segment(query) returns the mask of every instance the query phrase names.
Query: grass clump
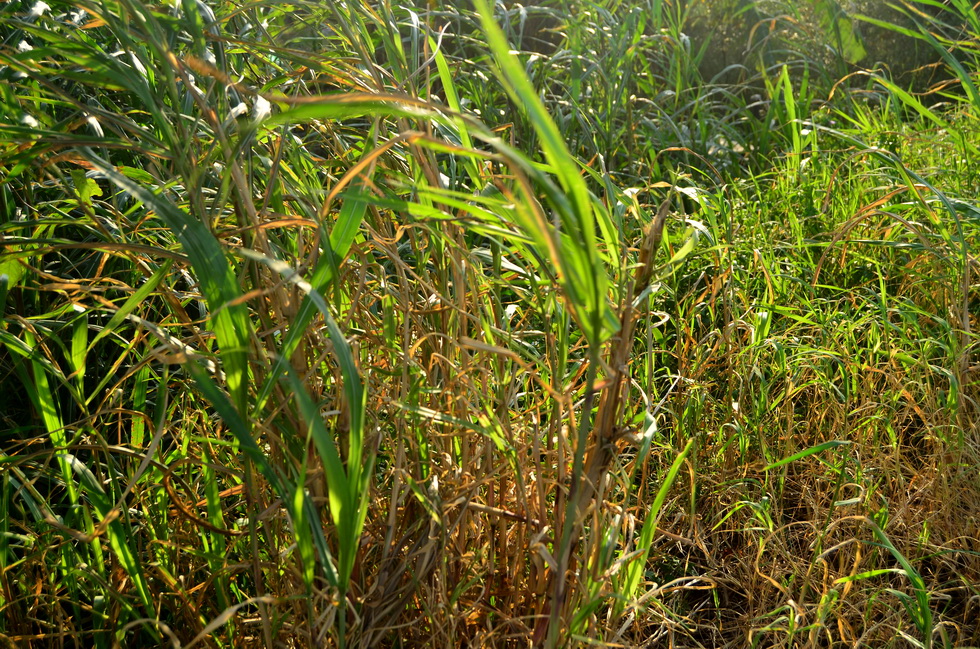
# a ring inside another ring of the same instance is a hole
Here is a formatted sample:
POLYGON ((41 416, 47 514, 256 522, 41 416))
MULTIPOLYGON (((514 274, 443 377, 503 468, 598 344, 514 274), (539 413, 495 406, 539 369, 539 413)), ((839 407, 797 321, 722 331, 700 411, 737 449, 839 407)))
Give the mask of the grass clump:
POLYGON ((839 68, 846 51, 761 65, 744 79, 702 78, 711 49, 690 46, 688 5, 562 2, 547 6, 350 3, 90 2, 8 3, 0 12, 0 343, 0 635, 15 646, 639 646, 662 641, 682 646, 973 646, 980 640, 980 489, 975 368, 977 199, 977 28, 968 3, 909 3, 900 33, 933 48, 953 80, 921 96, 879 71, 839 68))

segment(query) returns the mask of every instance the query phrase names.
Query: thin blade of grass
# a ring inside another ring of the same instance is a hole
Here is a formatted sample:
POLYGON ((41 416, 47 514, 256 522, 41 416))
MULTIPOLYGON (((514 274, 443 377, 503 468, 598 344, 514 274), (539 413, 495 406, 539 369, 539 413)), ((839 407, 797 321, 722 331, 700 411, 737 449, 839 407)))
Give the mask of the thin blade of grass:
MULTIPOLYGON (((693 447, 694 440, 690 440, 683 450, 675 459, 664 478, 659 488, 652 504, 646 514, 637 545, 641 551, 625 569, 625 576, 622 583, 622 594, 629 600, 635 599, 646 564, 661 509, 672 486, 685 460, 693 447)), ((621 610, 624 603, 620 602, 617 607, 621 610)))
POLYGON ((221 352, 221 359, 230 392, 239 411, 248 412, 248 391, 249 376, 248 351, 252 330, 245 305, 237 303, 241 293, 238 281, 221 246, 202 221, 193 217, 162 196, 143 187, 116 171, 112 165, 88 150, 82 149, 82 154, 96 169, 117 186, 154 211, 172 231, 189 257, 205 298, 211 310, 211 316, 221 352))
POLYGON ((850 445, 851 441, 837 440, 832 440, 809 448, 777 461, 766 466, 764 470, 768 471, 778 467, 786 465, 814 454, 833 448, 850 445))
MULTIPOLYGON (((312 520, 294 509, 296 487, 278 473, 258 446, 250 431, 249 425, 225 394, 211 378, 207 371, 195 361, 185 364, 196 384, 237 439, 241 448, 256 466, 284 503, 293 525, 297 526, 297 521, 312 520)), ((338 583, 336 570, 333 559, 321 530, 317 535, 318 525, 310 525, 314 532, 313 540, 319 552, 325 576, 332 586, 337 587, 338 583)), ((300 532, 294 532, 298 537, 300 532)))
MULTIPOLYGON (((561 189, 543 186, 549 201, 558 214, 566 239, 559 237, 554 243, 563 253, 565 264, 557 260, 559 269, 563 266, 567 276, 559 279, 583 332, 592 345, 598 345, 616 330, 616 321, 607 302, 608 277, 601 257, 595 231, 595 218, 590 193, 574 159, 567 147, 556 124, 551 118, 524 70, 512 52, 502 31, 493 18, 493 13, 486 0, 476 0, 475 4, 486 36, 504 84, 513 101, 525 109, 538 137, 550 170, 557 176, 561 189)), ((548 231, 539 233, 538 237, 551 239, 554 235, 548 231)), ((532 223, 532 227, 541 228, 543 224, 532 223)))

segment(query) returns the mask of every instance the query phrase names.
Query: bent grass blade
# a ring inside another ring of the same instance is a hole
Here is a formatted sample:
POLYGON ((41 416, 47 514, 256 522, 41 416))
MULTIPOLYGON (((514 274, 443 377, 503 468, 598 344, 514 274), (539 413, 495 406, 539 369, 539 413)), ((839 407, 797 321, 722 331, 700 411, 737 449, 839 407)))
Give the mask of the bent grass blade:
POLYGON ((248 348, 252 330, 245 305, 238 303, 241 293, 238 282, 221 245, 202 222, 178 207, 164 197, 149 190, 118 172, 112 165, 89 150, 82 148, 82 154, 93 166, 114 184, 155 212, 176 236, 191 262, 205 299, 210 308, 215 333, 220 347, 222 363, 230 392, 238 410, 243 413, 248 413, 248 348))
POLYGON ((238 254, 267 266, 304 292, 324 317, 343 377, 343 389, 349 412, 349 444, 346 470, 334 441, 324 425, 319 410, 307 393, 299 377, 287 369, 287 376, 310 435, 324 464, 327 477, 331 515, 338 532, 339 544, 339 586, 343 597, 352 572, 366 515, 368 497, 373 466, 373 458, 364 459, 364 420, 366 405, 366 393, 350 346, 335 320, 324 298, 311 284, 300 277, 298 272, 285 263, 247 249, 241 249, 238 254))

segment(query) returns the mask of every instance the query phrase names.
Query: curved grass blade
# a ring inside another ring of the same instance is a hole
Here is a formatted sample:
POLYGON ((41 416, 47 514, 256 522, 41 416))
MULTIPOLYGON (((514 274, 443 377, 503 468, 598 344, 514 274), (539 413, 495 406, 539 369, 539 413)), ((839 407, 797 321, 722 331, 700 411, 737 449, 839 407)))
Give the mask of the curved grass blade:
MULTIPOLYGON (((132 580, 146 612, 152 619, 156 617, 153 600, 144 571, 139 561, 137 553, 133 551, 134 544, 130 533, 133 527, 124 524, 118 519, 116 510, 93 473, 76 456, 69 454, 59 454, 58 458, 66 464, 79 478, 81 483, 85 488, 85 495, 103 521, 110 519, 107 530, 110 546, 123 568, 132 580)), ((148 625, 147 630, 156 635, 155 628, 148 625)))
POLYGON ((590 344, 598 345, 616 330, 616 321, 607 300, 608 278, 599 249, 592 198, 576 162, 521 64, 512 53, 503 32, 494 20, 492 11, 486 0, 474 1, 502 80, 513 101, 525 109, 533 125, 548 164, 546 169, 556 175, 560 188, 546 182, 541 184, 551 205, 555 209, 564 237, 552 235, 553 229, 542 223, 528 223, 530 227, 544 230, 536 236, 549 238, 562 254, 565 263, 557 266, 565 272, 558 278, 569 300, 571 309, 590 344))
MULTIPOLYGON (((277 473, 251 434, 249 425, 232 403, 211 378, 206 370, 198 362, 190 362, 185 365, 197 385, 239 442, 240 447, 253 462, 281 499, 294 526, 294 533, 300 541, 305 537, 306 531, 297 529, 304 520, 312 522, 312 518, 308 516, 310 499, 296 499, 297 485, 292 484, 277 473), (305 507, 302 512, 296 510, 297 503, 305 507)), ((313 542, 319 552, 327 581, 336 588, 338 584, 335 564, 319 525, 310 524, 313 535, 313 542)))
POLYGON ((229 390, 239 412, 248 413, 248 348, 251 335, 251 326, 245 306, 236 302, 242 296, 237 280, 222 247, 201 220, 194 218, 165 198, 138 184, 120 173, 109 163, 83 147, 82 154, 93 166, 114 184, 155 212, 172 231, 187 254, 200 284, 203 295, 210 308, 213 325, 220 349, 222 363, 229 390))
MULTIPOLYGON (((353 196, 345 198, 336 221, 329 235, 329 240, 323 241, 324 253, 319 258, 314 268, 309 286, 318 294, 322 294, 336 278, 338 263, 346 258, 366 213, 369 204, 366 200, 353 196)), ((271 395, 276 385, 288 368, 289 359, 294 352, 319 306, 315 305, 312 298, 308 296, 303 302, 283 342, 279 356, 257 398, 257 409, 261 408, 271 395)), ((361 185, 368 185, 373 174, 373 167, 369 165, 362 173, 361 185)), ((258 262, 265 263, 265 257, 256 253, 258 262)))
POLYGON ((641 550, 626 569, 623 587, 620 592, 630 600, 635 599, 644 570, 660 512, 668 493, 676 478, 693 445, 694 439, 687 443, 684 449, 675 459, 663 480, 652 504, 646 515, 637 546, 641 550))
POLYGON ((368 493, 373 461, 364 459, 364 422, 366 403, 366 393, 350 346, 335 320, 323 296, 308 282, 302 279, 297 271, 285 263, 248 249, 241 249, 239 253, 250 259, 264 264, 304 292, 324 317, 343 377, 343 390, 349 414, 349 444, 346 470, 331 436, 325 428, 318 408, 306 392, 299 378, 287 369, 287 374, 302 414, 324 466, 327 476, 332 518, 337 526, 340 546, 339 576, 342 593, 346 590, 346 583, 352 572, 360 535, 366 516, 368 493))
POLYGON ((788 457, 779 460, 765 467, 765 471, 789 464, 796 461, 814 454, 833 448, 850 445, 851 441, 839 440, 832 440, 806 449, 788 457))

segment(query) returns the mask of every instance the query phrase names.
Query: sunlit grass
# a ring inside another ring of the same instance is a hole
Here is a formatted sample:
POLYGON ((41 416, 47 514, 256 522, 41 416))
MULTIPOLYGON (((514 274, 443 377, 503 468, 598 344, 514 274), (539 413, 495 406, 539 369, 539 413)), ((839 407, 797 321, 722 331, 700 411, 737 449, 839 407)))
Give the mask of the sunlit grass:
POLYGON ((753 8, 793 28, 741 87, 702 78, 699 65, 711 52, 684 32, 691 14, 679 4, 558 3, 549 7, 400 7, 371 3, 152 6, 123 2, 9 4, 0 11, 0 378, 0 634, 15 643, 63 646, 641 646, 973 646, 980 640, 980 488, 975 349, 978 200, 976 23, 968 3, 910 5, 922 27, 903 34, 935 47, 953 79, 935 95, 917 95, 878 72, 860 71, 837 83, 848 52, 802 60, 793 34, 820 34, 774 3, 753 8))

